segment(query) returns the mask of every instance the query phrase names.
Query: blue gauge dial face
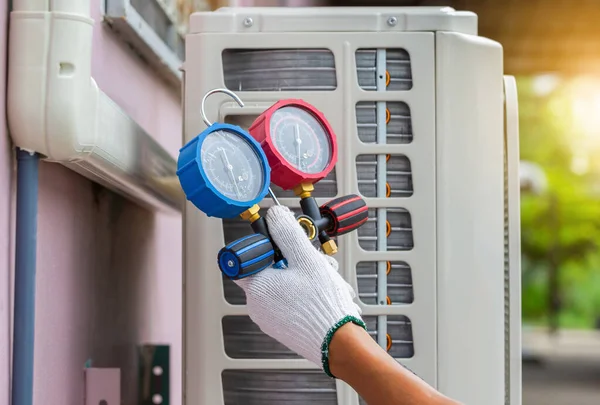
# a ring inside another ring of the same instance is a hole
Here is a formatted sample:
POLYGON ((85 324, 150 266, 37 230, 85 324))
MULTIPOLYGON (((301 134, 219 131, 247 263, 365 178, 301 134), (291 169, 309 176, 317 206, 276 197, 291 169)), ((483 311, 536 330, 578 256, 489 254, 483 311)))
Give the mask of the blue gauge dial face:
POLYGON ((225 131, 216 131, 209 134, 202 143, 201 152, 202 167, 208 180, 218 192, 228 198, 237 202, 249 202, 258 197, 264 186, 265 173, 259 156, 247 140, 237 134, 225 131))
POLYGON ((332 157, 332 150, 330 138, 322 124, 309 112, 301 108, 289 105, 274 112, 270 121, 270 128, 271 138, 275 147, 285 160, 298 170, 307 174, 317 174, 326 169, 332 157))

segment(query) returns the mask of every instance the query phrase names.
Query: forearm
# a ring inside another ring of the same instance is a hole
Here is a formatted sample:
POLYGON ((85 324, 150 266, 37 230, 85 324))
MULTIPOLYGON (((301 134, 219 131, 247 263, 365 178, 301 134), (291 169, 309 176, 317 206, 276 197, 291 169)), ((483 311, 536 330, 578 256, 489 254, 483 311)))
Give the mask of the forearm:
POLYGON ((460 404, 443 396, 419 378, 402 366, 382 349, 368 334, 365 330, 353 324, 347 324, 339 329, 334 335, 329 348, 329 364, 332 374, 349 384, 370 405, 455 405, 460 404))

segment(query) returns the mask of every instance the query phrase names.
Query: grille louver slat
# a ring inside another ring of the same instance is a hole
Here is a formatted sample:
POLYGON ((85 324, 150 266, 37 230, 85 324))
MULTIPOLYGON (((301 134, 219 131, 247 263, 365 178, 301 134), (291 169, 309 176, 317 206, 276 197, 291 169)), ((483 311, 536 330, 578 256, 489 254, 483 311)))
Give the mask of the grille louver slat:
MULTIPOLYGON (((413 302, 414 298, 412 275, 410 266, 404 262, 389 262, 390 271, 387 277, 387 290, 385 295, 389 297, 392 305, 401 304, 409 304, 413 302)), ((357 279, 359 299, 367 305, 377 305, 377 262, 360 262, 357 266, 357 279)))
POLYGON ((330 378, 320 370, 300 370, 296 371, 280 370, 225 370, 222 375, 225 405, 279 405, 283 404, 302 405, 309 403, 316 405, 335 404, 337 400, 335 380, 330 378))
MULTIPOLYGON (((389 185, 390 197, 410 197, 413 193, 413 189, 412 174, 410 162, 406 156, 391 155, 386 163, 386 174, 387 184, 389 185)), ((361 194, 366 197, 376 197, 377 183, 377 159, 376 155, 359 155, 356 159, 356 165, 358 181, 358 189, 361 194)))
MULTIPOLYGON (((403 209, 387 209, 387 220, 390 225, 391 231, 388 237, 387 248, 388 251, 398 251, 411 250, 414 246, 412 230, 412 221, 409 212, 403 209)), ((377 250, 376 244, 377 240, 377 214, 375 209, 369 209, 369 218, 365 224, 358 230, 359 243, 362 248, 368 251, 373 251, 377 250)))
MULTIPOLYGON (((386 65, 389 82, 386 89, 388 91, 403 91, 410 90, 413 84, 412 77, 410 56, 406 50, 402 49, 386 49, 386 65)), ((368 91, 377 91, 377 49, 359 49, 356 53, 356 59, 358 83, 361 88, 368 91)))

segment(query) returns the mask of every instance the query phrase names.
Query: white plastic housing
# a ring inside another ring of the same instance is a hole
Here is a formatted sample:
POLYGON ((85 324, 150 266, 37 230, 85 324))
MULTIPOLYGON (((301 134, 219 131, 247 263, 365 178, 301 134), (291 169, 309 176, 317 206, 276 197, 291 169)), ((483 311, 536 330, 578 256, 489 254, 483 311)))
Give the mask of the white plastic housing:
MULTIPOLYGON (((208 90, 225 86, 222 56, 225 49, 251 49, 326 48, 334 54, 337 85, 332 91, 237 91, 247 107, 240 108, 224 95, 215 95, 207 100, 206 109, 210 121, 223 121, 227 115, 257 115, 280 99, 302 98, 323 112, 335 130, 339 144, 339 160, 336 168, 337 196, 359 192, 356 156, 373 153, 384 163, 386 154, 404 155, 410 159, 414 192, 407 197, 365 197, 366 204, 385 218, 394 209, 408 209, 412 219, 413 249, 397 251, 380 246, 376 251, 365 251, 356 232, 338 238, 340 270, 346 279, 357 289, 357 263, 364 261, 404 261, 412 268, 413 303, 398 305, 370 305, 360 302, 364 316, 375 316, 381 321, 392 315, 406 315, 412 323, 414 355, 400 361, 442 392, 465 404, 520 405, 520 286, 518 204, 518 157, 514 87, 504 88, 502 46, 478 35, 476 15, 445 8, 225 8, 212 13, 192 14, 186 45, 184 112, 184 142, 189 141, 205 128, 199 113, 201 99, 208 90), (383 104, 401 101, 409 106, 414 140, 405 144, 386 144, 380 133, 376 143, 364 143, 358 138, 356 105, 363 100, 383 104), (355 51, 365 48, 382 50, 402 47, 410 56, 412 88, 400 91, 386 91, 382 72, 375 92, 359 87, 355 51)), ((226 403, 222 385, 222 370, 297 370, 317 368, 302 359, 231 358, 226 354, 222 321, 225 316, 248 314, 244 305, 232 305, 225 300, 222 279, 214 258, 224 244, 223 221, 208 217, 187 203, 185 210, 185 396, 187 404, 220 405, 226 403)), ((358 405, 357 394, 338 380, 336 394, 338 405, 358 405)), ((298 198, 280 198, 281 203, 297 209, 298 198)), ((378 324, 378 336, 385 336, 386 328, 378 324)), ((377 173, 377 188, 381 190, 380 177, 377 173)))
POLYGON ((177 211, 181 208, 181 193, 171 180, 175 177, 176 164, 174 158, 165 150, 98 87, 91 76, 93 20, 89 16, 89 1, 54 1, 49 7, 46 1, 15 1, 11 19, 9 40, 8 105, 8 118, 11 136, 17 147, 40 153, 46 160, 59 162, 87 177, 149 207, 177 211))

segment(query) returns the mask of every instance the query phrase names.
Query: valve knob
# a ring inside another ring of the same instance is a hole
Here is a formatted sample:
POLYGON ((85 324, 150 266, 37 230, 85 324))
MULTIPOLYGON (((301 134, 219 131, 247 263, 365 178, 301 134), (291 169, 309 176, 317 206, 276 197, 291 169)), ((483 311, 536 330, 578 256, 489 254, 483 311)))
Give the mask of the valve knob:
POLYGON ((350 232, 358 228, 366 222, 368 218, 368 208, 363 198, 355 194, 351 194, 330 201, 320 207, 320 212, 322 216, 330 219, 330 225, 326 231, 329 236, 339 236, 350 232))
POLYGON ((269 239, 265 236, 261 234, 252 234, 241 238, 229 244, 221 249, 218 254, 218 264, 220 269, 227 278, 234 280, 246 277, 264 270, 272 264, 274 257, 274 249, 269 239))

